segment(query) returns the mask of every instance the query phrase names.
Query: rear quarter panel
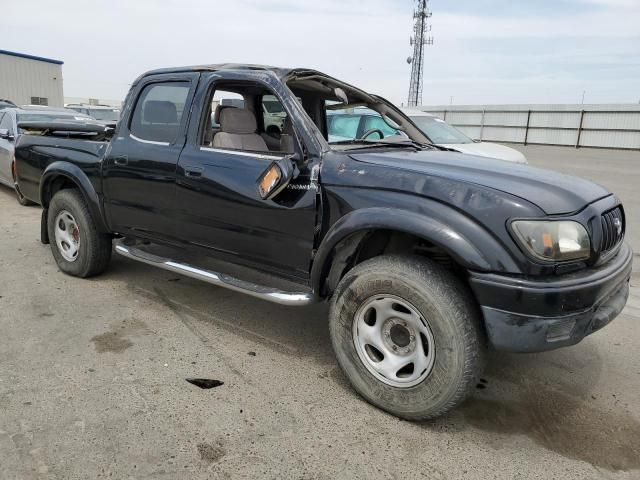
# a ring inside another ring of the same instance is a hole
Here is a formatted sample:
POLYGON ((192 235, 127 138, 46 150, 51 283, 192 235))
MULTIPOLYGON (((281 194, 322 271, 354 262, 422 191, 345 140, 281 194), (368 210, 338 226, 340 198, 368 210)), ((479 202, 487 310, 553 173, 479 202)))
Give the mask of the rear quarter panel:
POLYGON ((41 203, 40 192, 40 186, 43 173, 53 162, 68 162, 80 168, 86 175, 97 194, 101 191, 100 171, 102 158, 108 146, 108 142, 101 142, 53 137, 30 135, 21 135, 16 146, 16 165, 17 181, 22 194, 34 202, 41 203))

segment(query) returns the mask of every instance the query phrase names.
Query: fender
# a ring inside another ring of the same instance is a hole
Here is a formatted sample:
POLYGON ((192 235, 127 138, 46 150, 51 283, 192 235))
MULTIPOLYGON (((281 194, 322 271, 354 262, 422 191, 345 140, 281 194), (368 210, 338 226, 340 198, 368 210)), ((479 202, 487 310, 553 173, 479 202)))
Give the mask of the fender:
MULTIPOLYGON (((443 249, 460 265, 469 270, 482 271, 520 271, 519 267, 503 246, 483 228, 469 218, 451 209, 447 209, 446 215, 447 223, 440 219, 409 211, 393 208, 373 207, 353 211, 340 218, 329 230, 322 241, 313 262, 311 274, 311 282, 314 292, 319 293, 333 261, 333 251, 339 243, 354 235, 372 230, 392 230, 411 234, 424 239, 443 249)), ((359 235, 358 242, 362 240, 363 235, 359 235)))
POLYGON ((55 180, 62 177, 76 185, 82 194, 86 202, 97 230, 103 233, 110 233, 105 224, 99 197, 93 185, 85 173, 81 168, 74 164, 63 161, 57 161, 50 164, 43 173, 40 185, 40 201, 43 209, 48 209, 52 195, 51 188, 55 180))

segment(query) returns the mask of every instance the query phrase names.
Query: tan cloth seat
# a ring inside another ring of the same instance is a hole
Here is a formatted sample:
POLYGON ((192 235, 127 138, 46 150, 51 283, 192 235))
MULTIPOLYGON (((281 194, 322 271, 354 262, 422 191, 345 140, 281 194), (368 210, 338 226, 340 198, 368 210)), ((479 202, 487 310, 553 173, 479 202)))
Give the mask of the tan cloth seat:
POLYGON ((213 143, 213 147, 255 151, 268 151, 268 148, 263 138, 256 133, 257 127, 257 123, 254 114, 250 110, 237 108, 226 108, 219 110, 221 131, 214 136, 213 143))

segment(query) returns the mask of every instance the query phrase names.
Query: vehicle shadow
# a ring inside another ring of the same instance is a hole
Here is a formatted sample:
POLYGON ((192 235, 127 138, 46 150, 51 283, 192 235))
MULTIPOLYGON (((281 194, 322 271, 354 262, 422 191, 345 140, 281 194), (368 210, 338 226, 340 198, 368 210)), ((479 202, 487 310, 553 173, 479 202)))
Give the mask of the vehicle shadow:
POLYGON ((512 446, 519 436, 525 436, 546 449, 570 459, 579 460, 610 471, 626 471, 640 468, 640 422, 623 408, 608 409, 602 405, 610 403, 612 393, 595 389, 602 372, 602 360, 595 342, 588 340, 577 346, 539 354, 513 354, 490 351, 485 374, 475 393, 446 418, 424 425, 426 429, 437 431, 446 425, 460 431, 472 428, 485 432, 484 440, 495 449, 512 446))
POLYGON ((287 307, 256 299, 247 295, 210 285, 206 283, 139 263, 124 259, 114 255, 110 268, 100 279, 124 280, 130 293, 144 297, 168 308, 183 322, 202 322, 203 326, 211 324, 227 330, 231 333, 249 338, 268 348, 288 355, 319 357, 319 361, 324 364, 334 361, 329 338, 327 324, 328 304, 320 304, 303 307, 287 307))
POLYGON ((10 200, 12 198, 11 197, 15 198, 15 190, 12 188, 4 184, 0 183, 0 195, 5 196, 6 194, 6 200, 10 200))

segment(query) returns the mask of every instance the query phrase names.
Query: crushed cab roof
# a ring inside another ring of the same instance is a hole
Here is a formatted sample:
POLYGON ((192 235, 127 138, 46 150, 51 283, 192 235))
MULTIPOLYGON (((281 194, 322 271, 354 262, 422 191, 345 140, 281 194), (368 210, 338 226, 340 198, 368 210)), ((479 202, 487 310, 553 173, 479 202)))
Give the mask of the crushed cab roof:
POLYGON ((192 72, 238 71, 267 72, 272 72, 281 79, 296 77, 313 77, 311 76, 323 77, 337 84, 359 93, 364 97, 371 97, 368 93, 352 85, 346 83, 331 76, 316 70, 308 68, 286 68, 255 64, 225 63, 220 64, 208 64, 178 67, 163 68, 151 70, 144 73, 135 80, 132 85, 136 85, 141 79, 151 75, 192 72))
POLYGON ((174 73, 195 72, 233 71, 245 70, 254 71, 270 71, 281 77, 285 77, 295 70, 306 71, 310 71, 310 69, 299 69, 283 68, 264 65, 252 64, 226 63, 220 64, 208 64, 188 66, 163 68, 151 70, 142 74, 136 81, 142 78, 150 75, 174 73))

